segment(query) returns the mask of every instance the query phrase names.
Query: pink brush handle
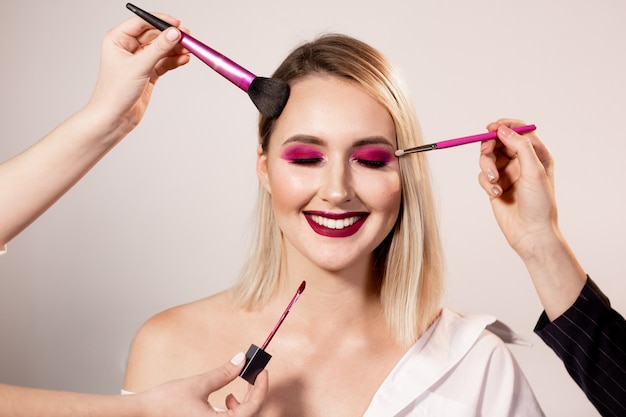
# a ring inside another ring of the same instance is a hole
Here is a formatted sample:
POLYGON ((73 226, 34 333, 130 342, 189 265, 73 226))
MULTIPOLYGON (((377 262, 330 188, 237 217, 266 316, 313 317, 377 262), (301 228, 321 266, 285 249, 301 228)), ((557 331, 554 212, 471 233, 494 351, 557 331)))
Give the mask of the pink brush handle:
MULTIPOLYGON (((447 148, 475 142, 489 140, 497 138, 497 131, 490 132, 469 136, 437 142, 436 143, 436 148, 439 149, 447 148)), ((536 130, 536 126, 534 125, 527 125, 513 128, 511 129, 520 134, 521 134, 536 130)))
MULTIPOLYGON (((246 92, 256 77, 251 73, 233 61, 201 42, 186 33, 181 32, 181 39, 179 43, 218 73, 246 92)), ((134 13, 158 29, 163 31, 172 26, 172 25, 138 7, 128 2, 125 6, 134 13)))
POLYGON ((181 32, 181 37, 180 44, 209 66, 218 73, 230 81, 245 92, 247 92, 251 83, 256 77, 250 72, 225 56, 189 35, 181 32))

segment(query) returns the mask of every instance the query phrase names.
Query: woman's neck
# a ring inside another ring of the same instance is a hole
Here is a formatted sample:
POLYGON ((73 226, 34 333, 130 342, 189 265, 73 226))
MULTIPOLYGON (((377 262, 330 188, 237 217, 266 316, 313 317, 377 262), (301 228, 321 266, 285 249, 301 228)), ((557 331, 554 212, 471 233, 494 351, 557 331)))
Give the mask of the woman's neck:
POLYGON ((299 317, 311 326, 333 323, 333 327, 348 324, 353 328, 361 323, 365 326, 374 319, 382 318, 382 307, 380 303, 378 279, 373 267, 373 260, 365 258, 339 271, 331 271, 323 269, 303 258, 296 255, 286 257, 281 270, 281 286, 278 299, 284 301, 291 297, 302 281, 306 281, 306 288, 294 309, 299 317))

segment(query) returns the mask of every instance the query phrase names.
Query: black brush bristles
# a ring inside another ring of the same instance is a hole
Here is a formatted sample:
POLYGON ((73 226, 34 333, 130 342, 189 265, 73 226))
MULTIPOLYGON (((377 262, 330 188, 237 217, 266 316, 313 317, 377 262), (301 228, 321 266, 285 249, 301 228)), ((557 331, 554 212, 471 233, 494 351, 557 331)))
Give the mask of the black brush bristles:
POLYGON ((268 78, 256 76, 250 85, 247 92, 252 101, 262 115, 267 118, 271 119, 276 118, 280 115, 287 103, 290 92, 290 88, 288 84, 281 80, 273 78, 268 78))

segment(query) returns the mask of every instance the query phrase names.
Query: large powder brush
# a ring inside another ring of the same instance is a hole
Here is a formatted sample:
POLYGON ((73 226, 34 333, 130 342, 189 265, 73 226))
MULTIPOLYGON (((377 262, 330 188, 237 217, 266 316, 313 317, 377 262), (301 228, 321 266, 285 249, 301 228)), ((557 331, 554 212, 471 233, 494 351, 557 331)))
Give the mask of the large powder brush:
MULTIPOLYGON (((228 58, 189 35, 181 32, 180 44, 218 73, 246 92, 261 114, 268 118, 275 118, 279 116, 287 103, 290 91, 289 85, 284 81, 274 78, 258 77, 228 58)), ((126 7, 134 13, 161 31, 166 29, 172 25, 128 2, 126 7)))

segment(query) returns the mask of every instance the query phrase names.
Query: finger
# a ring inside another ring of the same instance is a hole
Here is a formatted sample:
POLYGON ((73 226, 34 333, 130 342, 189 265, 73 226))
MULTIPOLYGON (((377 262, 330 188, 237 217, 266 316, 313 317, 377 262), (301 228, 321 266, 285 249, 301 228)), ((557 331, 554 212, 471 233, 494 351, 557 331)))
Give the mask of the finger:
MULTIPOLYGON (((113 38, 114 42, 120 45, 123 49, 133 53, 143 45, 147 45, 162 32, 138 16, 133 16, 120 24, 116 27, 108 31, 108 35, 113 38)), ((161 14, 158 16, 175 27, 179 27, 180 21, 170 16, 161 14)))
MULTIPOLYGON (((155 27, 143 19, 137 16, 133 16, 128 19, 120 24, 117 28, 130 36, 138 38, 145 32, 153 29, 159 31, 155 27)), ((151 13, 170 24, 174 27, 178 27, 181 23, 180 20, 168 15, 160 13, 151 13)))
POLYGON ((491 183, 497 183, 501 177, 500 172, 506 168, 516 156, 511 154, 499 140, 490 140, 482 143, 481 147, 481 151, 479 159, 479 165, 481 170, 491 183))
POLYGON ((223 387, 236 378, 243 367, 245 357, 244 353, 241 352, 236 355, 228 362, 200 376, 201 381, 200 383, 207 396, 211 393, 223 387))
POLYGON ((268 374, 267 370, 263 370, 257 377, 254 384, 249 386, 249 389, 246 395, 245 402, 251 402, 255 403, 258 402, 262 402, 266 395, 268 390, 268 374))
POLYGON ((499 176, 498 185, 501 189, 502 193, 500 194, 504 194, 520 179, 520 173, 519 162, 517 159, 513 159, 505 166, 499 169, 499 176))
POLYGON ((225 399, 225 404, 228 410, 235 410, 240 404, 240 403, 232 393, 230 395, 229 393, 225 399))
MULTIPOLYGON (((487 130, 491 132, 497 131, 500 126, 505 126, 512 129, 512 128, 527 125, 526 121, 515 119, 503 118, 493 122, 489 123, 487 126, 487 130)), ((514 153, 510 153, 508 149, 505 146, 503 152, 508 155, 512 157, 514 156, 514 153)), ((498 148, 503 147, 500 141, 496 139, 495 147, 498 148)), ((534 135, 534 133, 531 133, 527 136, 534 135)))
POLYGON ((496 140, 490 140, 482 143, 481 146, 481 150, 479 158, 479 165, 484 176, 488 178, 489 182, 493 183, 497 182, 499 176, 497 166, 496 164, 497 160, 497 156, 495 152, 496 140))
POLYGON ((545 172, 546 166, 551 167, 551 157, 549 152, 543 143, 534 135, 520 135, 505 125, 498 126, 498 137, 510 154, 519 159, 520 169, 528 175, 535 173, 539 174, 545 172), (537 152, 538 149, 545 161, 542 161, 537 152))
POLYGON ((181 36, 179 30, 173 26, 165 30, 161 33, 150 43, 144 46, 143 50, 140 52, 142 60, 150 67, 154 67, 158 61, 167 56, 177 47, 181 36))
POLYGON ((171 70, 179 67, 186 64, 190 61, 190 56, 187 54, 183 55, 175 55, 177 56, 163 58, 155 67, 155 72, 159 77, 171 70))
POLYGON ((230 395, 226 398, 226 404, 229 410, 235 411, 235 416, 249 416, 256 415, 260 409, 267 394, 268 390, 268 374, 267 370, 263 370, 256 378, 254 385, 249 385, 249 389, 243 402, 238 402, 234 396, 230 395))
POLYGON ((490 131, 496 131, 500 125, 504 125, 511 128, 525 125, 529 124, 525 122, 525 121, 517 119, 505 118, 501 118, 496 121, 492 122, 487 125, 487 130, 490 131))
MULTIPOLYGON (((508 160, 515 157, 515 153, 503 145, 500 140, 495 139, 493 140, 483 141, 481 144, 481 156, 480 163, 482 169, 491 180, 493 182, 497 181, 497 170, 494 168, 500 169, 508 164, 508 160), (500 160, 498 156, 503 156, 507 159, 500 160), (496 162, 499 166, 495 167, 496 162), (489 164, 490 160, 493 164, 489 164), (490 172, 486 172, 489 168, 490 172), (484 154, 485 158, 482 157, 484 154)), ((523 120, 503 118, 496 121, 489 123, 486 127, 488 131, 492 132, 497 131, 500 125, 511 127, 521 126, 527 124, 523 120)))
MULTIPOLYGON (((553 158, 548 148, 540 139, 536 133, 536 130, 522 135, 516 134, 517 135, 529 138, 535 153, 539 160, 546 169, 546 170, 551 171, 553 164, 553 158)), ((503 125, 511 128, 529 124, 524 121, 515 119, 501 119, 489 125, 494 125, 496 130, 498 126, 503 125)))
POLYGON ((519 162, 515 154, 511 155, 512 151, 506 149, 502 143, 498 141, 498 145, 494 146, 493 143, 484 143, 481 149, 481 154, 479 160, 480 172, 478 176, 479 184, 488 194, 492 198, 500 197, 504 193, 519 179, 520 173, 519 162))
POLYGON ((502 194, 502 189, 497 183, 493 183, 485 173, 481 171, 478 176, 479 184, 488 195, 490 199, 497 198, 502 194))
POLYGON ((487 154, 481 154, 479 162, 481 170, 478 176, 480 186, 493 198, 500 197, 516 180, 519 176, 519 163, 516 158, 511 158, 501 152, 497 148, 494 152, 487 154))

